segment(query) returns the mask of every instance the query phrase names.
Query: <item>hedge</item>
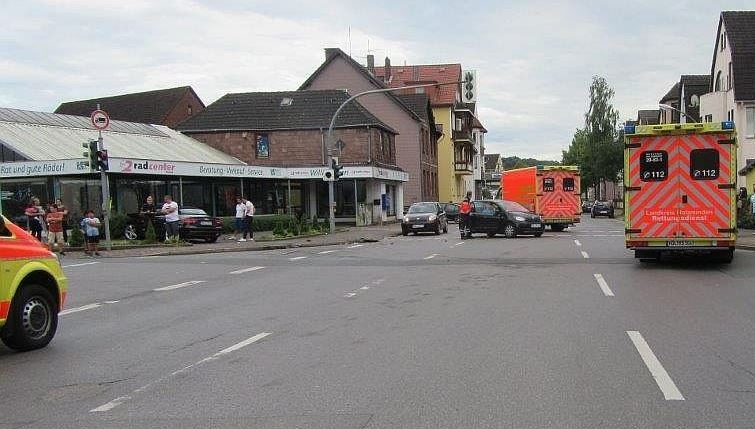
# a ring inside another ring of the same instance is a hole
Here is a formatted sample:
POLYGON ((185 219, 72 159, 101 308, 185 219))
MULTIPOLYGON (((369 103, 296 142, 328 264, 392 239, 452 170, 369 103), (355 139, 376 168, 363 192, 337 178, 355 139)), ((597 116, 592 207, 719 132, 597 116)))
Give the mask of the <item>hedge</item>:
MULTIPOLYGON (((275 214, 273 215, 258 215, 254 216, 252 226, 252 231, 272 231, 277 223, 288 224, 291 216, 287 215, 279 215, 275 214)), ((224 225, 223 232, 226 233, 232 233, 235 228, 235 217, 231 216, 222 217, 224 225)))

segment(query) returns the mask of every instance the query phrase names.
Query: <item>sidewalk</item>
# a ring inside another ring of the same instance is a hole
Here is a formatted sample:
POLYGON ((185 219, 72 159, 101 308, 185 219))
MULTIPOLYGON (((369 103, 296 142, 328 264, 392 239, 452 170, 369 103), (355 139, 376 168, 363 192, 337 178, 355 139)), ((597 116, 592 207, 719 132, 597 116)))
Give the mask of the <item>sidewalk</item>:
POLYGON ((736 248, 744 250, 751 250, 755 251, 755 230, 743 229, 739 229, 736 248))
MULTIPOLYGON (((194 243, 184 246, 156 246, 114 250, 109 252, 100 249, 100 254, 105 258, 156 256, 181 255, 211 253, 254 251, 270 250, 303 247, 311 247, 335 245, 363 242, 376 242, 388 237, 397 236, 401 234, 400 224, 396 223, 381 226, 351 227, 340 228, 336 233, 311 237, 292 238, 284 240, 256 241, 239 242, 226 239, 226 235, 221 236, 216 243, 194 243)), ((90 258, 81 251, 66 252, 64 260, 90 258)), ((262 232, 267 238, 269 233, 262 232)))

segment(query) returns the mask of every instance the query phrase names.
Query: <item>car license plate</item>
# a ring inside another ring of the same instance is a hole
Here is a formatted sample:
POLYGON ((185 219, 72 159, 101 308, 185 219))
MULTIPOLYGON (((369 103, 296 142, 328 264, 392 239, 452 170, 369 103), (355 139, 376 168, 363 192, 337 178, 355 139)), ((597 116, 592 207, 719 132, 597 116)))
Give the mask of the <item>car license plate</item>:
POLYGON ((411 228, 418 229, 422 228, 425 226, 422 224, 416 224, 411 226, 413 227, 411 228))
POLYGON ((667 246, 670 247, 685 247, 692 246, 694 245, 692 241, 667 241, 667 246))
POLYGON ((530 226, 533 228, 540 228, 541 226, 541 224, 539 223, 534 223, 530 226))
POLYGON ((200 225, 205 226, 211 226, 212 224, 212 222, 210 221, 202 221, 201 220, 200 225))

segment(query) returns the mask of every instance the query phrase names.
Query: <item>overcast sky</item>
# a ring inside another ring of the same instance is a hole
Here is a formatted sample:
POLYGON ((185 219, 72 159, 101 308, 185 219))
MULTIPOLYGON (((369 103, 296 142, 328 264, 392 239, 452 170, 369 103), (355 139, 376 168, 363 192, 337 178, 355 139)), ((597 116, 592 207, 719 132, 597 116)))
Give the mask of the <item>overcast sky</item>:
POLYGON ((364 64, 369 43, 379 65, 387 55, 394 65, 460 62, 464 68, 478 69, 479 90, 478 115, 488 130, 486 152, 559 160, 575 129, 582 125, 592 75, 604 76, 616 91, 615 104, 623 119, 635 118, 637 109, 652 108, 682 74, 709 74, 720 11, 752 9, 752 1, 699 1, 547 2, 532 0, 517 2, 489 1, 285 1, 186 1, 96 0, 24 1, 0 0, 4 20, 0 30, 0 106, 52 112, 61 102, 185 85, 191 85, 207 105, 229 92, 294 90, 322 63, 324 47, 340 47, 364 64))

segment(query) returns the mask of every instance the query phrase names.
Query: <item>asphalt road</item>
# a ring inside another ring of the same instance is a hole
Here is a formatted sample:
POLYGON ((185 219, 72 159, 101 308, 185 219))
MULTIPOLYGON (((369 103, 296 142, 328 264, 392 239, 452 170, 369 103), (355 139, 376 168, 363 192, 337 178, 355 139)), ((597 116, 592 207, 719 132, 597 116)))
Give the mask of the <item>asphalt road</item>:
POLYGON ((55 340, 45 349, 21 354, 0 348, 0 428, 111 428, 132 427, 179 428, 233 427, 244 428, 718 428, 754 427, 755 411, 755 252, 738 251, 731 265, 707 264, 699 260, 677 260, 648 265, 637 262, 623 247, 622 224, 614 220, 584 218, 583 223, 562 233, 547 232, 542 238, 479 238, 461 241, 454 225, 448 235, 392 238, 378 243, 293 250, 124 259, 68 260, 63 263, 71 282, 70 298, 55 340))

